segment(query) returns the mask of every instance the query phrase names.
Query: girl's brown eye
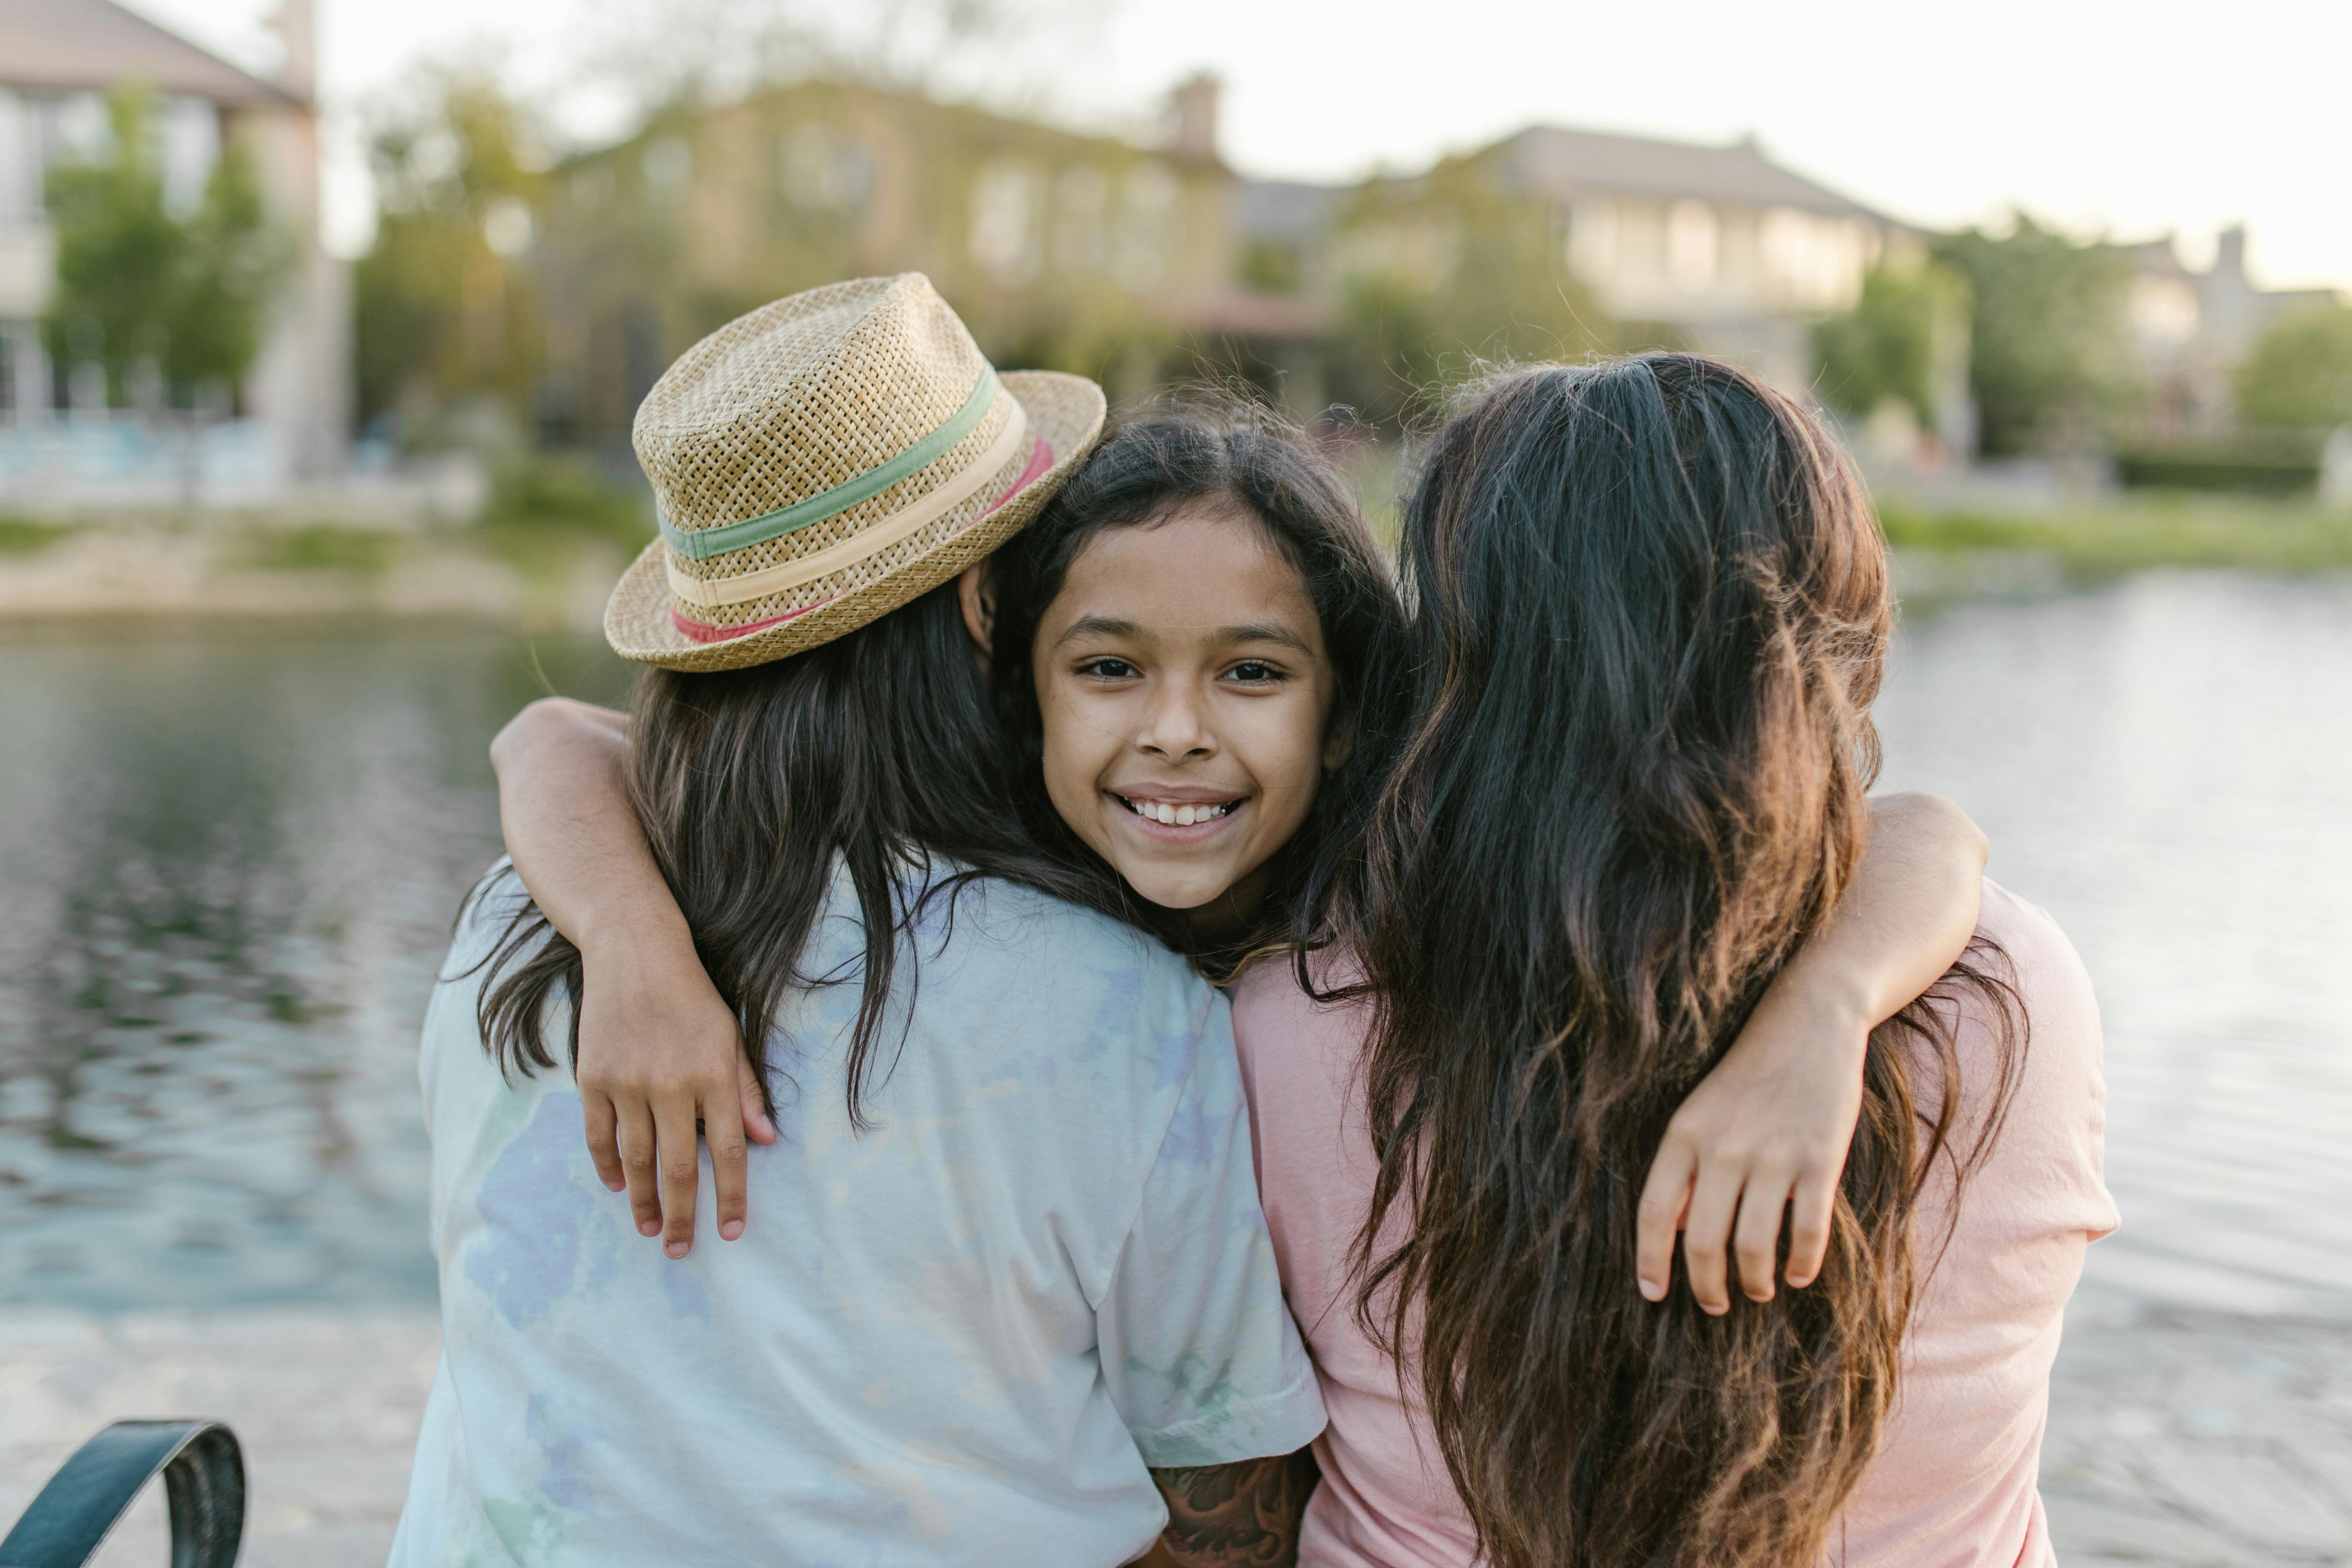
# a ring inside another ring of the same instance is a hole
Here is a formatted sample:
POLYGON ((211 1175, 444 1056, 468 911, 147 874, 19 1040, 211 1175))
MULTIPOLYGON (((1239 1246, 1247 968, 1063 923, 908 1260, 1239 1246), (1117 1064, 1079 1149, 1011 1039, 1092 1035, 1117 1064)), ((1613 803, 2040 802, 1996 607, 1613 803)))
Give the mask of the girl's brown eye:
POLYGON ((1229 678, 1246 683, 1265 683, 1280 679, 1281 672, 1268 663, 1254 661, 1242 661, 1228 671, 1229 678))
POLYGON ((1080 666, 1078 672, 1084 675, 1108 679, 1121 679, 1133 678, 1140 672, 1126 660, 1111 658, 1101 658, 1089 660, 1080 666))

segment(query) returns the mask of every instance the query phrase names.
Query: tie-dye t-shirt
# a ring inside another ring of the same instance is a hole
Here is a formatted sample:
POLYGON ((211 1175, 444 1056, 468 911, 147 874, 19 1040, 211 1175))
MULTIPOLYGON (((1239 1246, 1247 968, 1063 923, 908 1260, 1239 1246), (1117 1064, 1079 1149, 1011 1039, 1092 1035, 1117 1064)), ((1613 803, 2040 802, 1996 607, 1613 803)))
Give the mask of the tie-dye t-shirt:
MULTIPOLYGON (((781 1140, 749 1151, 749 1226, 738 1242, 717 1239, 705 1157, 694 1251, 674 1263, 635 1230, 627 1201, 602 1187, 585 1152, 578 1092, 566 1069, 501 1079, 474 1021, 479 973, 438 986, 425 1027, 421 1071, 434 1155, 433 1234, 439 1259, 445 1337, 393 1564, 1117 1564, 1145 1551, 1166 1517, 1146 1467, 1195 1467, 1292 1451, 1325 1425, 1317 1382, 1286 1309, 1261 1212, 1227 1003, 1168 952, 1117 923, 1003 882, 978 883, 924 920, 918 972, 883 1035, 861 1134, 845 1115, 843 1048, 858 1003, 856 903, 842 879, 802 971, 853 977, 800 996, 770 1053, 781 1140)), ((489 949, 502 910, 469 914, 444 974, 462 974, 489 949)))

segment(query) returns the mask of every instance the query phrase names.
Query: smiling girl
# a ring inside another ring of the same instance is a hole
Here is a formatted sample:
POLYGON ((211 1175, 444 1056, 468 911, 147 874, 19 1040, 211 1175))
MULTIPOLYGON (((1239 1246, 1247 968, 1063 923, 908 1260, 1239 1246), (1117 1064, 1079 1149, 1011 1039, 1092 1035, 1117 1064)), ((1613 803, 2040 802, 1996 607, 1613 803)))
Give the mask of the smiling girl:
MULTIPOLYGON (((1031 526, 961 584, 966 628, 991 657, 998 708, 1034 791, 971 809, 1013 812, 1043 845, 1116 869, 1133 899, 1127 913, 1222 979, 1305 925, 1297 901, 1328 825, 1381 781, 1349 773, 1358 740, 1384 720, 1366 708, 1362 671, 1402 626, 1402 610, 1381 554, 1338 476, 1306 436, 1255 407, 1196 407, 1133 421, 1099 446, 1031 526)), ((1650 1173, 1638 1259, 1643 1293, 1662 1298, 1678 1237, 1693 1294, 1709 1313, 1727 1311, 1735 1254, 1741 1290, 1769 1300, 1777 1277, 1801 1288, 1819 1271, 1861 1089, 1853 1067, 1864 1035, 1942 974, 1974 929, 1985 842, 1962 814, 1933 796, 1874 801, 1868 852, 1836 912, 1779 974, 1735 1045, 1671 1121, 1650 1173), (1786 1263, 1773 1267, 1785 1210, 1792 1221, 1786 1263)), ((774 1140, 732 1016, 701 971, 625 795, 625 722, 618 714, 553 698, 527 708, 493 743, 507 841, 519 872, 542 905, 633 936, 599 945, 611 958, 605 983, 589 986, 580 1022, 580 1081, 613 1109, 590 1123, 590 1147, 608 1188, 627 1191, 640 1232, 684 1258, 696 1236, 697 1163, 670 1154, 709 1126, 718 1234, 739 1237, 746 1219, 740 1123, 758 1143, 774 1140), (615 1128, 646 1130, 626 1151, 615 1128)))

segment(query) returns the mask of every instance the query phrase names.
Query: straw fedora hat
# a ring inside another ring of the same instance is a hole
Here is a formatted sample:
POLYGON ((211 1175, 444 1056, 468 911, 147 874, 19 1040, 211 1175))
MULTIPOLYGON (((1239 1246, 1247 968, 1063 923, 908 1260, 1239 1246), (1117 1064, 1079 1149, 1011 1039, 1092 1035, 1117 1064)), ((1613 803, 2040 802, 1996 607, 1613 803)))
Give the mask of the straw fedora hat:
POLYGON ((921 273, 835 284, 783 299, 738 319, 694 345, 662 375, 636 412, 632 443, 655 491, 661 534, 625 573, 605 610, 605 635, 617 654, 635 661, 697 672, 741 668, 796 654, 856 629, 954 576, 1027 524, 1098 437, 1106 413, 1103 392, 1087 378, 1048 372, 996 373, 921 273))

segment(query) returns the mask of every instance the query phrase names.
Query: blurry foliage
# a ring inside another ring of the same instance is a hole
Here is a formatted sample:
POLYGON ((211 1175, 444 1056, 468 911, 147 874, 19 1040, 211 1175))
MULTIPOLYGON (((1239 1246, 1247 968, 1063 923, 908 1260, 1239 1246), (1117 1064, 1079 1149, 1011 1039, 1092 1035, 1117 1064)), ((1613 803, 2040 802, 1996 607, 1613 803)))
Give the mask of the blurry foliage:
POLYGON ((40 552, 61 540, 68 531, 65 528, 15 517, 0 516, 0 555, 27 555, 40 552))
POLYGON ((353 268, 359 416, 362 426, 391 410, 413 426, 469 396, 491 395, 519 420, 526 415, 541 356, 539 322, 527 253, 534 239, 533 205, 542 184, 530 118, 485 71, 443 68, 425 73, 414 103, 378 126, 370 147, 381 208, 374 244, 353 268))
POLYGON ((2263 331, 2238 373, 2236 391, 2241 416, 2249 424, 2294 429, 2315 429, 2352 423, 2352 306, 2319 304, 2284 312, 2263 331))
POLYGON ((336 571, 372 576, 389 568, 400 542, 394 535, 382 531, 352 529, 328 523, 258 533, 250 541, 247 564, 268 570, 336 571))
POLYGON ((57 237, 57 289, 43 327, 49 354, 60 364, 100 363, 106 372, 110 404, 127 402, 134 368, 152 363, 173 399, 189 405, 205 388, 232 395, 258 355, 268 300, 289 256, 287 238, 268 224, 251 156, 236 141, 222 148, 195 210, 184 221, 167 210, 157 124, 149 95, 127 87, 110 96, 108 151, 100 162, 60 162, 47 175, 44 196, 57 237))
POLYGON ((1941 358, 1958 347, 1949 339, 1965 333, 1969 302, 1969 284, 1957 271, 1934 263, 1900 268, 1882 262, 1864 276, 1861 297, 1852 310, 1819 321, 1813 334, 1820 394, 1831 405, 1848 415, 1866 417, 1889 400, 1907 405, 1924 426, 1933 426, 1937 417, 1937 382, 1941 358))
POLYGON ((2077 243, 2019 213, 2011 234, 2000 237, 1972 228, 1937 242, 1934 256, 1966 279, 1970 294, 1970 382, 1979 409, 1981 450, 1990 457, 2052 449, 2078 449, 2110 438, 2144 394, 2142 375, 2126 314, 2132 263, 2125 253, 2106 245, 2077 243))
POLYGON ((1373 181, 1363 187, 1339 217, 1335 245, 1341 281, 1340 321, 1331 364, 1332 395, 1377 423, 1408 419, 1429 409, 1446 390, 1501 363, 1572 359, 1615 345, 1615 333, 1587 293, 1567 270, 1553 216, 1538 205, 1507 194, 1485 160, 1448 159, 1419 179, 1373 181))
POLYGON ((2054 558, 2074 580, 2087 581, 2161 566, 2221 567, 2287 573, 2337 571, 2352 566, 2352 513, 2326 510, 2310 501, 2290 502, 2248 497, 2150 494, 2053 514, 1939 514, 1893 501, 1881 503, 1880 516, 1886 538, 1897 550, 1951 554, 1978 552, 2037 553, 2054 558))
POLYGON ((524 535, 579 534, 602 540, 635 552, 654 537, 650 501, 642 489, 614 482, 583 458, 539 454, 503 463, 495 478, 491 496, 476 527, 496 542, 518 543, 524 535))

